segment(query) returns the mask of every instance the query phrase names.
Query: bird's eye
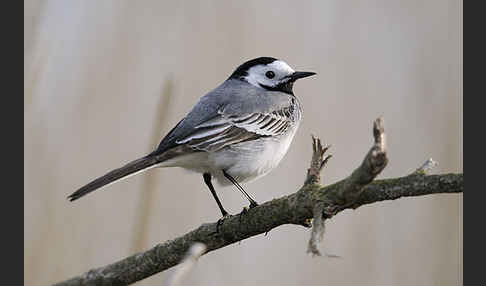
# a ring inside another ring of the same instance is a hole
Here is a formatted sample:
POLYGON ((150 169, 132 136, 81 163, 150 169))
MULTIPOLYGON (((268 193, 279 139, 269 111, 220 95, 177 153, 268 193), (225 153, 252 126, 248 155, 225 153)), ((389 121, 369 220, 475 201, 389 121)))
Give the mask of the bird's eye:
POLYGON ((275 73, 272 71, 267 71, 265 75, 266 75, 267 78, 271 79, 275 77, 275 73))

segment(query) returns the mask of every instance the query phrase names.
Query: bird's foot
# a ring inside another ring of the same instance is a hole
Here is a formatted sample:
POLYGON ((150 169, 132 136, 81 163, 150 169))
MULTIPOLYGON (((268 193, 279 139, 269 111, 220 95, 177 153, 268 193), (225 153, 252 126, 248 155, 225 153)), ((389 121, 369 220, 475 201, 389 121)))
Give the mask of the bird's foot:
POLYGON ((249 207, 244 207, 240 214, 240 216, 243 215, 247 214, 249 210, 250 209, 254 208, 260 205, 255 201, 251 201, 249 207))
POLYGON ((247 207, 243 207, 243 208, 239 215, 239 223, 241 224, 242 217, 248 213, 249 208, 247 207))
POLYGON ((242 211, 240 212, 240 216, 243 215, 247 214, 249 209, 249 207, 243 207, 242 211))
POLYGON ((231 216, 227 213, 223 215, 224 216, 220 218, 217 222, 216 227, 216 231, 211 234, 213 235, 218 234, 225 220, 231 216))
POLYGON ((256 207, 260 205, 256 202, 257 201, 252 200, 250 203, 249 207, 250 209, 256 207))

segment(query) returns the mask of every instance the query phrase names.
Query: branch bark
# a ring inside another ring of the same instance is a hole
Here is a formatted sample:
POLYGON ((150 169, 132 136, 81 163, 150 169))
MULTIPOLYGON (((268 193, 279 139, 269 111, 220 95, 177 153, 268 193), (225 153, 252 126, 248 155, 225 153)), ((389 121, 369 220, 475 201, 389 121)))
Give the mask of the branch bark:
POLYGON ((419 196, 440 193, 463 193, 463 174, 424 175, 426 170, 403 177, 372 181, 384 168, 388 161, 386 154, 386 143, 382 117, 373 122, 374 143, 362 163, 348 178, 327 186, 320 185, 320 172, 330 156, 324 156, 329 147, 322 147, 319 139, 313 137, 313 156, 304 186, 295 193, 272 200, 241 214, 230 216, 216 233, 217 223, 206 223, 188 233, 177 238, 157 245, 150 249, 106 266, 100 267, 54 285, 128 285, 177 265, 182 261, 191 245, 198 242, 206 245, 207 253, 253 236, 268 232, 274 228, 284 224, 292 224, 309 227, 309 220, 313 217, 313 228, 307 251, 318 256, 317 244, 323 237, 325 220, 346 209, 355 209, 361 206, 381 201, 398 199, 402 197, 419 196))

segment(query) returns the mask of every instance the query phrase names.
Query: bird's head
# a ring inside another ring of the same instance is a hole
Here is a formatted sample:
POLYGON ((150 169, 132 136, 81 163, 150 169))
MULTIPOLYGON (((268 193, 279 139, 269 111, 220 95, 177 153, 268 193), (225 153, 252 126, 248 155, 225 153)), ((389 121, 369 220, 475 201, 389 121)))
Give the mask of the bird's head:
POLYGON ((270 57, 260 57, 248 61, 239 66, 231 75, 228 79, 235 79, 244 81, 256 87, 274 91, 280 91, 289 94, 293 94, 293 83, 298 79, 314 75, 317 73, 312 72, 294 71, 286 62, 270 57))

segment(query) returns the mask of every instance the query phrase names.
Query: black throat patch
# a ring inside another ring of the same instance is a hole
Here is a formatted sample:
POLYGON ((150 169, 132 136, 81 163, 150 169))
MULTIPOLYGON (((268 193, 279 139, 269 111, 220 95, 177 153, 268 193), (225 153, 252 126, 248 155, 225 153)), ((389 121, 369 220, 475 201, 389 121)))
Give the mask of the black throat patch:
POLYGON ((260 83, 258 84, 263 88, 267 90, 283 92, 287 94, 294 95, 293 92, 293 87, 294 81, 290 80, 289 81, 281 83, 273 87, 265 85, 264 85, 260 83))

